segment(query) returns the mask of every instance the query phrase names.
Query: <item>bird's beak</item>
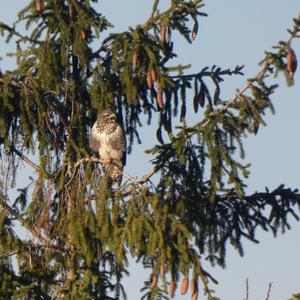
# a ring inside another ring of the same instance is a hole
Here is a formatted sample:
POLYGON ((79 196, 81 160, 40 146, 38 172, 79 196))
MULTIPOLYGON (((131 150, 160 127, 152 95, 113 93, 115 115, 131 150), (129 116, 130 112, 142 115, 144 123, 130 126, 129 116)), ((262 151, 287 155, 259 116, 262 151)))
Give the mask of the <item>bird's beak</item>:
POLYGON ((116 120, 116 115, 115 114, 111 114, 109 117, 110 120, 116 120))

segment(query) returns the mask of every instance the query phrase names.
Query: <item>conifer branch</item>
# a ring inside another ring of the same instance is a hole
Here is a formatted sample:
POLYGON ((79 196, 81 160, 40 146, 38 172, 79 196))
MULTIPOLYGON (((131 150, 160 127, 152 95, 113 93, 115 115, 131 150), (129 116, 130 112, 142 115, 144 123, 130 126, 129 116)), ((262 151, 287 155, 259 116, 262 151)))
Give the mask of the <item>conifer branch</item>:
MULTIPOLYGON (((241 99, 246 90, 248 90, 252 85, 253 81, 256 81, 260 79, 260 78, 266 71, 269 67, 269 63, 266 63, 251 81, 248 81, 245 86, 236 93, 226 104, 222 109, 214 112, 210 113, 208 119, 201 123, 200 121, 200 125, 202 129, 203 129, 208 126, 211 121, 211 120, 220 115, 221 115, 225 114, 228 110, 230 108, 234 105, 236 101, 241 99)), ((194 127, 199 127, 199 124, 194 127)))
MULTIPOLYGON (((274 70, 285 71, 285 59, 288 45, 298 33, 299 19, 287 43, 280 42, 275 53, 267 53, 260 71, 226 101, 220 100, 220 84, 226 76, 242 74, 242 67, 224 70, 216 66, 205 68, 195 74, 183 74, 189 65, 166 66, 167 61, 175 57, 173 32, 177 32, 190 43, 196 37, 198 30, 198 17, 204 16, 202 0, 183 0, 171 1, 170 8, 163 12, 159 11, 159 0, 155 0, 150 16, 144 23, 121 33, 113 34, 101 40, 101 47, 93 49, 92 40, 108 27, 108 22, 90 6, 89 1, 67 1, 63 5, 36 0, 31 2, 20 14, 19 19, 34 27, 28 36, 39 41, 31 40, 15 31, 15 26, 0 30, 8 34, 8 42, 14 35, 23 45, 17 49, 17 68, 11 73, 0 74, 1 96, 3 107, 1 115, 3 148, 8 150, 13 162, 21 159, 39 175, 31 198, 27 204, 27 195, 21 194, 16 202, 26 206, 22 212, 5 197, 0 200, 0 209, 8 220, 3 234, 16 240, 4 246, 0 259, 18 253, 32 257, 34 263, 12 266, 12 272, 21 266, 23 272, 35 275, 20 284, 20 297, 26 297, 27 290, 40 282, 41 290, 30 290, 30 297, 71 297, 76 298, 78 291, 84 291, 88 297, 113 299, 106 295, 115 291, 115 298, 120 298, 120 281, 129 255, 134 256, 157 272, 159 264, 164 264, 163 281, 167 271, 176 282, 181 274, 193 272, 196 283, 194 299, 198 294, 198 279, 203 281, 204 289, 209 299, 216 299, 208 284, 216 280, 200 266, 204 256, 212 263, 224 266, 227 246, 230 242, 242 256, 244 238, 256 242, 256 230, 262 228, 275 234, 290 228, 288 217, 299 218, 296 208, 300 203, 299 191, 280 187, 274 191, 247 195, 243 192, 240 173, 247 177, 247 167, 234 160, 237 150, 236 141, 243 154, 241 137, 245 131, 255 132, 254 121, 263 124, 263 110, 273 107, 269 97, 275 88, 264 81, 274 70), (156 136, 161 145, 154 147, 150 153, 157 155, 147 173, 138 178, 118 169, 117 175, 126 179, 122 187, 115 188, 104 174, 118 168, 109 161, 88 156, 87 134, 96 111, 110 106, 116 109, 129 137, 130 148, 139 132, 137 126, 143 111, 148 113, 149 123, 153 123, 153 115, 158 114, 153 105, 155 95, 161 111, 160 126, 156 136), (194 127, 186 127, 187 97, 186 92, 193 87, 195 94, 193 101, 195 113, 205 107, 204 117, 194 127), (40 161, 36 162, 25 155, 34 138, 38 138, 40 161), (28 230, 29 240, 9 234, 15 222, 28 230), (181 100, 180 121, 183 125, 175 138, 172 132, 172 121, 176 118, 181 100), (163 143, 161 131, 162 126, 169 134, 170 144, 163 143), (54 169, 52 175, 44 171, 45 165, 54 169), (211 179, 204 179, 210 165, 211 179), (10 146, 10 136, 18 142, 10 146), (199 138, 197 143, 192 138, 196 133, 199 138), (99 64, 91 62, 92 58, 99 59, 99 64), (50 255, 51 250, 62 255, 50 255), (194 28, 190 29, 190 21, 194 22, 194 28), (257 87, 258 92, 255 97, 253 90, 257 87), (206 86, 206 78, 212 83, 206 86), (22 131, 14 130, 21 125, 22 131)), ((160 288, 155 286, 151 295, 160 296, 160 288)))
POLYGON ((21 225, 29 231, 32 235, 32 236, 36 238, 43 247, 55 250, 60 250, 59 248, 51 244, 51 242, 40 234, 40 232, 34 228, 30 227, 26 222, 15 209, 14 209, 9 205, 8 205, 6 199, 5 201, 4 196, 0 201, 0 206, 9 214, 18 220, 21 225))
MULTIPOLYGON (((20 157, 20 159, 21 159, 30 166, 37 172, 41 171, 40 170, 39 166, 36 164, 26 156, 23 154, 12 145, 10 145, 10 150, 20 157)), ((45 174, 46 174, 47 178, 51 178, 52 176, 52 175, 44 170, 45 174)))
POLYGON ((208 277, 206 273, 202 268, 201 266, 200 271, 200 278, 202 282, 204 287, 204 292, 210 297, 208 298, 213 300, 215 299, 212 294, 208 284, 208 277))
POLYGON ((12 151, 20 157, 21 159, 38 172, 39 170, 39 166, 37 165, 31 160, 23 154, 12 145, 10 145, 10 150, 12 151))
MULTIPOLYGON (((154 5, 154 10, 151 15, 146 22, 140 25, 137 25, 135 30, 141 29, 145 32, 147 32, 153 28, 157 28, 163 20, 172 18, 172 14, 176 14, 181 15, 185 18, 189 15, 197 15, 206 16, 206 14, 198 12, 198 9, 204 5, 199 0, 195 0, 188 3, 182 3, 175 5, 173 5, 169 8, 163 12, 159 13, 157 10, 157 5, 154 5)), ((108 45, 107 47, 106 43, 113 39, 117 35, 126 35, 130 32, 126 31, 116 34, 112 34, 107 38, 103 41, 102 46, 90 55, 89 59, 91 60, 99 56, 102 51, 107 51, 108 45)), ((182 35, 186 35, 184 34, 181 32, 182 35)), ((176 29, 176 27, 173 28, 176 29)))
POLYGON ((206 14, 204 13, 200 13, 196 10, 204 5, 200 3, 202 1, 197 0, 196 1, 192 1, 189 3, 182 3, 175 5, 173 5, 168 9, 161 13, 156 13, 158 14, 152 13, 151 17, 140 27, 142 28, 146 31, 150 30, 154 25, 161 22, 161 20, 166 19, 170 19, 172 16, 172 14, 180 14, 184 16, 182 17, 185 17, 190 14, 190 7, 193 6, 193 7, 196 12, 195 14, 206 16, 206 14))
POLYGON ((25 42, 30 42, 36 44, 42 44, 42 42, 37 40, 32 39, 27 36, 25 36, 18 32, 15 28, 8 26, 8 25, 1 22, 0 23, 0 29, 5 30, 11 35, 13 35, 18 37, 25 42))
MULTIPOLYGON (((214 78, 226 75, 232 76, 233 75, 244 75, 241 70, 245 67, 243 65, 241 66, 237 65, 234 69, 226 69, 222 70, 221 68, 215 68, 215 66, 212 67, 211 70, 206 70, 209 68, 207 67, 206 67, 199 72, 190 74, 178 75, 169 76, 170 78, 175 79, 191 79, 196 78, 200 79, 203 77, 209 77, 214 78)), ((169 67, 167 70, 169 71, 169 67)))
MULTIPOLYGON (((55 92, 51 91, 46 91, 44 94, 44 95, 46 98, 47 104, 51 106, 51 107, 55 112, 60 120, 64 126, 67 132, 70 133, 70 123, 65 117, 59 106, 59 105, 58 101, 52 101, 54 100, 52 99, 48 100, 47 97, 47 95, 53 94, 56 96, 57 96, 55 92)), ((54 99, 56 100, 56 98, 54 99)))
MULTIPOLYGON (((192 127, 192 131, 197 130, 197 128, 201 128, 202 130, 208 126, 211 122, 213 120, 217 117, 223 115, 239 100, 243 99, 243 96, 246 91, 253 86, 253 82, 256 82, 260 80, 263 75, 267 72, 272 65, 273 64, 271 60, 265 60, 264 65, 254 77, 248 80, 244 87, 242 88, 237 92, 235 94, 224 106, 222 109, 211 112, 206 119, 205 119, 201 122, 197 123, 196 125, 192 127)), ((291 35, 287 43, 290 43, 296 36, 291 35)), ((201 72, 197 74, 187 75, 188 76, 197 76, 201 75, 201 72)), ((188 135, 192 136, 195 132, 192 132, 188 135)), ((278 55, 282 55, 280 50, 278 55)))

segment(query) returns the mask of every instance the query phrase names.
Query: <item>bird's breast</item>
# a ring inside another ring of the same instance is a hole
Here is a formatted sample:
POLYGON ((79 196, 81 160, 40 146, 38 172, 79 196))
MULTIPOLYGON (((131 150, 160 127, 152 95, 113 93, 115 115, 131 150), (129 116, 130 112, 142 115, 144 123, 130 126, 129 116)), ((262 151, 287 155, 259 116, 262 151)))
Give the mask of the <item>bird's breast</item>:
POLYGON ((109 136, 105 133, 104 132, 100 133, 98 131, 98 137, 100 141, 99 155, 103 160, 110 160, 111 158, 111 152, 112 148, 110 144, 109 136))

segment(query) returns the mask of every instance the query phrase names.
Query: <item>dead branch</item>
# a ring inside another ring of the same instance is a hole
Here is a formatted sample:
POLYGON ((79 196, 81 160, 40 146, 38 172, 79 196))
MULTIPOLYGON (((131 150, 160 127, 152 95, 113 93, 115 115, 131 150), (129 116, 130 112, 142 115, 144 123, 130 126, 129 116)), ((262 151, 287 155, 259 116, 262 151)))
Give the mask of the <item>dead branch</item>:
POLYGON ((160 166, 158 165, 154 165, 152 169, 145 175, 143 176, 139 182, 139 183, 144 184, 146 182, 159 170, 160 166))
MULTIPOLYGON (((155 174, 158 169, 158 167, 156 166, 154 166, 149 173, 148 173, 144 176, 143 176, 141 180, 138 180, 132 176, 127 173, 123 172, 124 171, 119 170, 120 174, 129 180, 133 185, 138 187, 142 189, 145 188, 143 185, 145 183, 149 180, 149 178, 155 174)), ((75 163, 74 165, 74 169, 72 177, 73 178, 77 170, 80 165, 86 162, 92 162, 104 164, 107 163, 107 162, 101 159, 94 157, 85 157, 87 158, 83 158, 75 163)))
POLYGON ((249 300, 249 280, 247 277, 246 282, 246 296, 245 300, 249 300))
POLYGON ((268 288, 267 293, 265 300, 269 300, 270 299, 270 295, 271 289, 273 283, 272 282, 268 284, 268 288))

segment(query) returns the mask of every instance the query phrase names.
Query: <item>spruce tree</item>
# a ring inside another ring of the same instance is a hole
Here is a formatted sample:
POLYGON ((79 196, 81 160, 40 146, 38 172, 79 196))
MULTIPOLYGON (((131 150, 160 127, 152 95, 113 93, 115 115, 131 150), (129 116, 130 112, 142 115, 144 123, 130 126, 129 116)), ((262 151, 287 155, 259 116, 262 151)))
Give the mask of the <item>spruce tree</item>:
POLYGON ((243 66, 225 69, 220 66, 208 66, 195 73, 189 73, 189 66, 173 65, 176 55, 173 36, 176 32, 191 44, 197 37, 199 20, 206 16, 203 0, 172 0, 167 10, 161 10, 159 0, 155 0, 148 19, 141 25, 131 24, 127 32, 111 33, 112 25, 107 18, 95 9, 96 0, 34 0, 21 10, 14 24, 0 24, 1 33, 9 43, 16 39, 16 69, 0 73, 0 153, 2 161, 2 170, 0 204, 0 299, 124 299, 127 292, 121 280, 128 272, 128 260, 130 256, 152 270, 150 278, 145 278, 144 299, 167 299, 175 294, 177 285, 183 295, 189 286, 193 300, 203 288, 208 299, 216 299, 209 283, 216 280, 202 265, 203 258, 214 264, 225 266, 226 246, 231 243, 242 256, 244 239, 256 242, 256 230, 261 228, 274 234, 289 227, 288 217, 299 218, 300 195, 298 191, 281 186, 272 191, 267 190, 248 195, 245 190, 250 165, 243 164, 244 155, 243 140, 247 135, 255 135, 264 123, 264 115, 273 109, 271 97, 278 87, 275 76, 280 72, 284 74, 289 85, 293 84, 293 76, 297 66, 296 55, 291 46, 292 40, 300 36, 300 16, 294 19, 288 36, 264 55, 259 72, 251 78, 229 100, 221 97, 222 84, 228 76, 242 75, 243 66), (144 142, 138 134, 146 119, 158 141, 147 153, 153 155, 152 168, 141 179, 123 172, 124 181, 121 187, 114 186, 104 171, 101 159, 93 155, 88 145, 89 133, 98 113, 106 108, 114 109, 126 133, 129 155, 136 142, 144 142), (21 159, 32 171, 31 184, 20 189, 17 199, 11 199, 9 190, 14 187, 21 159), (199 114, 199 123, 189 124, 190 114, 199 114), (31 238, 24 238, 17 232, 21 226, 31 238), (18 24, 25 25, 26 33, 18 32, 18 24), (153 120, 153 116, 158 116, 158 125, 153 120))

